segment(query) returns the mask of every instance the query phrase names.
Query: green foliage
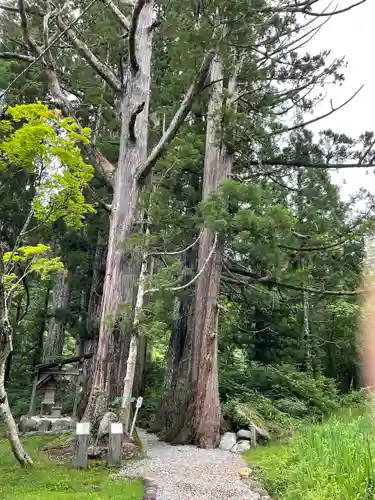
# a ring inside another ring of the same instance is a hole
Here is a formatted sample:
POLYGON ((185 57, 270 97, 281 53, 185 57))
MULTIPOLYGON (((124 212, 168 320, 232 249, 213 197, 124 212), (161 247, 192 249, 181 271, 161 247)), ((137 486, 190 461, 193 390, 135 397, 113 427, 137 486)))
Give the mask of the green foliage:
POLYGON ((325 424, 309 426, 301 431, 288 443, 282 443, 265 447, 246 453, 246 460, 256 467, 263 482, 275 499, 286 500, 332 500, 373 499, 375 494, 375 474, 373 465, 375 457, 375 450, 372 437, 372 428, 370 417, 366 414, 359 415, 354 410, 340 416, 332 416, 325 424))
POLYGON ((82 226, 84 213, 93 212, 93 207, 86 202, 81 190, 89 183, 93 176, 93 167, 85 163, 81 155, 80 146, 89 142, 89 129, 79 129, 78 125, 70 118, 62 118, 59 112, 49 110, 47 106, 38 103, 8 107, 6 114, 6 118, 0 122, 0 134, 2 138, 0 144, 0 171, 7 171, 11 174, 16 169, 23 169, 34 176, 36 193, 32 202, 35 217, 44 222, 52 222, 58 219, 63 219, 67 225, 78 227, 82 226))
POLYGON ((0 489, 3 500, 44 500, 48 498, 52 500, 84 500, 88 499, 97 500, 141 500, 143 496, 143 488, 140 481, 130 482, 123 479, 110 478, 107 468, 101 465, 91 465, 87 471, 75 469, 69 464, 63 464, 50 461, 41 450, 46 445, 51 445, 51 438, 39 437, 25 439, 25 448, 36 461, 35 467, 29 470, 25 470, 19 467, 10 453, 8 442, 0 437, 0 465, 1 469, 0 482, 0 489))
MULTIPOLYGON (((4 262, 13 264, 18 263, 24 264, 25 268, 24 274, 36 273, 43 281, 49 278, 51 274, 61 272, 64 268, 60 257, 51 257, 51 249, 49 245, 39 244, 35 246, 23 246, 14 251, 5 253, 3 258, 4 262)), ((14 273, 6 276, 6 282, 8 286, 18 278, 14 273)))

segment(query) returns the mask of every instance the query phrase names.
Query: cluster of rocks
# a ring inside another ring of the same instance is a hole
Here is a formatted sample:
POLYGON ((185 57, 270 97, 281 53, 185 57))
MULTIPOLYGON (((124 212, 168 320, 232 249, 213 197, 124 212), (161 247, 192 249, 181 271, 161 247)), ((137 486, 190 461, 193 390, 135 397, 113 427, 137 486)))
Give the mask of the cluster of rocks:
POLYGON ((253 425, 248 429, 241 429, 236 433, 232 432, 228 432, 224 433, 221 439, 219 446, 220 449, 234 453, 241 454, 253 447, 254 448, 259 444, 269 441, 270 437, 267 431, 254 425, 253 425))
POLYGON ((30 417, 26 416, 22 416, 18 425, 20 432, 24 434, 57 434, 69 430, 73 429, 74 425, 73 419, 70 417, 61 417, 39 416, 34 416, 30 417))

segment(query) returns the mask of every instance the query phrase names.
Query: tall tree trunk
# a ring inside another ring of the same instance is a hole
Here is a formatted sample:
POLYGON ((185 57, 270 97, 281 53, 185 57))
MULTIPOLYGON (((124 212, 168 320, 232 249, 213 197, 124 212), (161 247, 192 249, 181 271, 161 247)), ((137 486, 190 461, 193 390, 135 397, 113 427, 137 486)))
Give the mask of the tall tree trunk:
POLYGON ((8 318, 4 282, 3 248, 0 243, 0 414, 4 421, 8 437, 11 447, 13 453, 18 462, 23 466, 27 466, 33 463, 31 458, 25 451, 19 438, 17 427, 9 405, 7 394, 5 388, 5 380, 6 362, 9 355, 12 351, 12 330, 8 318))
MULTIPOLYGON (((189 318, 191 323, 193 300, 193 294, 189 292, 183 296, 176 298, 175 307, 175 318, 166 357, 166 365, 164 379, 164 390, 153 426, 153 430, 163 435, 172 424, 175 412, 174 409, 176 402, 176 392, 180 377, 184 378, 188 377, 188 362, 182 364, 183 355, 186 350, 185 345, 188 338, 188 333, 191 328, 189 325, 189 318), (179 373, 181 363, 184 368, 183 374, 179 373)), ((181 258, 183 267, 187 268, 188 270, 195 271, 197 267, 197 252, 194 248, 190 248, 181 258)))
POLYGON ((88 420, 101 413, 103 409, 114 396, 113 385, 116 378, 114 360, 116 350, 123 352, 127 339, 122 331, 120 305, 126 303, 133 309, 134 291, 139 273, 139 264, 136 264, 129 251, 125 246, 126 240, 132 232, 139 190, 139 185, 136 174, 139 165, 144 164, 147 158, 148 121, 152 43, 153 1, 147 0, 141 7, 137 23, 128 36, 133 38, 135 47, 133 53, 129 49, 129 66, 125 76, 124 87, 121 100, 121 108, 122 120, 120 154, 115 178, 114 193, 111 215, 105 280, 104 284, 99 339, 89 402, 84 416, 88 420), (120 345, 114 345, 114 331, 119 331, 120 345))
MULTIPOLYGON (((183 443, 193 442, 204 448, 211 448, 218 445, 220 434, 220 403, 219 399, 217 354, 218 348, 218 330, 219 294, 221 271, 221 248, 213 231, 205 229, 199 242, 198 269, 202 269, 205 264, 205 269, 196 282, 191 335, 185 345, 187 352, 183 357, 179 375, 185 377, 188 370, 188 383, 180 379, 176 385, 178 392, 184 387, 185 392, 178 397, 181 404, 175 405, 172 423, 163 435, 166 440, 183 443), (184 403, 188 408, 183 409, 184 403)), ((220 184, 228 175, 231 164, 231 156, 226 153, 225 148, 221 149, 218 125, 218 120, 223 104, 223 71, 221 62, 216 58, 211 67, 210 79, 212 83, 211 96, 208 111, 203 188, 203 202, 218 191, 220 184)))
POLYGON ((64 345, 66 321, 65 320, 65 315, 69 302, 69 288, 68 277, 65 272, 61 272, 58 277, 53 290, 52 309, 52 316, 49 323, 48 335, 44 345, 43 358, 43 362, 48 362, 62 355, 64 345))
POLYGON ((94 259, 92 269, 91 285, 86 318, 86 330, 88 338, 97 338, 99 335, 101 307, 103 288, 103 280, 105 276, 106 256, 106 238, 103 232, 99 230, 97 240, 94 259))
POLYGON ((33 368, 42 363, 43 357, 43 353, 44 333, 46 329, 46 319, 48 315, 48 309, 50 298, 50 294, 52 286, 51 282, 48 282, 44 298, 43 310, 39 312, 38 317, 40 323, 36 333, 34 352, 33 359, 33 368))

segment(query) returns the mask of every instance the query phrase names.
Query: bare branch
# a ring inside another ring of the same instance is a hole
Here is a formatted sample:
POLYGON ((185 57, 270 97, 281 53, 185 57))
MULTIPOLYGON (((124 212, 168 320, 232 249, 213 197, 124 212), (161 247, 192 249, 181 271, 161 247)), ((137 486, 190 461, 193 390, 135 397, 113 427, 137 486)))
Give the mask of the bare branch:
POLYGON ((77 37, 73 29, 69 26, 67 26, 59 14, 56 18, 57 25, 67 38, 74 46, 89 65, 91 67, 102 77, 111 88, 117 92, 121 91, 121 83, 119 80, 109 67, 102 63, 86 44, 77 37))
POLYGON ((192 248, 197 244, 201 237, 203 233, 203 231, 201 231, 195 241, 188 246, 181 250, 176 251, 172 252, 152 252, 148 253, 146 257, 151 256, 160 256, 158 257, 165 256, 175 256, 180 255, 186 252, 192 248))
MULTIPOLYGON (((337 111, 341 109, 354 99, 359 93, 362 89, 364 85, 362 85, 352 96, 339 106, 335 108, 332 104, 332 101, 331 104, 331 110, 328 112, 320 116, 299 124, 297 124, 282 131, 281 133, 288 132, 301 128, 305 127, 309 125, 327 117, 331 115, 337 111)), ((276 135, 280 133, 281 132, 277 132, 272 134, 272 135, 276 135)))
POLYGON ((347 12, 360 5, 367 1, 365 0, 361 0, 345 8, 328 12, 321 12, 321 13, 305 10, 307 9, 294 9, 292 8, 283 10, 286 12, 294 13, 298 12, 315 17, 322 17, 331 16, 347 12))
POLYGON ((122 27, 128 31, 130 30, 130 22, 128 18, 122 13, 114 3, 112 0, 102 0, 116 17, 122 26, 122 27))
POLYGON ((137 171, 137 179, 140 180, 146 177, 151 170, 155 163, 162 154, 166 148, 176 135, 188 114, 195 99, 205 84, 209 70, 215 54, 214 51, 209 51, 205 56, 199 71, 193 83, 187 92, 179 108, 171 121, 170 125, 161 138, 157 145, 153 148, 144 165, 140 165, 137 171))
MULTIPOLYGON (((201 268, 198 272, 190 281, 183 285, 175 287, 166 288, 165 290, 168 291, 179 291, 187 288, 193 284, 195 283, 205 270, 207 266, 213 255, 217 245, 218 238, 218 234, 216 232, 215 234, 214 241, 208 256, 201 268)), ((156 288, 154 289, 150 289, 145 291, 145 295, 147 293, 153 293, 157 292, 161 290, 160 288, 156 288)))
POLYGON ((139 67, 136 57, 135 48, 135 37, 138 24, 139 17, 142 10, 147 1, 148 0, 137 0, 136 5, 135 3, 130 26, 129 35, 129 55, 130 67, 133 74, 137 74, 139 67))
POLYGON ((15 60, 27 62, 32 62, 34 61, 34 57, 23 54, 19 54, 11 52, 2 52, 4 53, 0 53, 0 59, 7 60, 15 60))

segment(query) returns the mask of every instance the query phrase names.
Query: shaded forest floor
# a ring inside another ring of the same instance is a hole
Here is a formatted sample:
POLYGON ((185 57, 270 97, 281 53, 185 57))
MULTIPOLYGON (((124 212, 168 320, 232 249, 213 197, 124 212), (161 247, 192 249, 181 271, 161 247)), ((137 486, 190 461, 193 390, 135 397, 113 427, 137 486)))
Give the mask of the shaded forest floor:
POLYGON ((296 500, 352 500, 357 498, 363 500, 375 500, 375 474, 374 470, 375 450, 371 421, 369 415, 355 408, 337 416, 333 416, 321 425, 310 425, 303 429, 292 439, 288 442, 276 444, 248 451, 245 455, 245 459, 275 500, 279 499, 296 500))
POLYGON ((140 480, 130 482, 123 479, 116 479, 114 474, 110 474, 108 468, 102 465, 90 465, 88 470, 79 470, 75 469, 61 457, 62 461, 51 461, 42 450, 46 445, 50 445, 55 438, 37 437, 31 437, 23 440, 26 449, 35 461, 35 467, 29 470, 22 469, 16 462, 10 450, 8 441, 0 436, 0 500, 52 500, 98 500, 143 500, 143 486, 140 480))

